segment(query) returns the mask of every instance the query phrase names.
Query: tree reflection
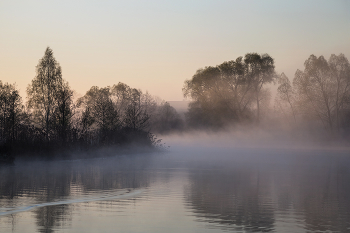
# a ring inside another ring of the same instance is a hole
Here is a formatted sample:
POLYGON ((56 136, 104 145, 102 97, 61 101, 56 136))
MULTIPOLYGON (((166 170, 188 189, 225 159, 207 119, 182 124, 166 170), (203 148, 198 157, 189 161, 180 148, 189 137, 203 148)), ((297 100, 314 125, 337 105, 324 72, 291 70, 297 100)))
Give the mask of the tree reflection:
POLYGON ((150 184, 150 177, 145 172, 149 163, 149 158, 140 158, 136 159, 128 158, 110 158, 108 159, 101 159, 80 161, 40 162, 34 162, 12 167, 3 167, 0 171, 0 207, 11 207, 41 204, 42 206, 33 210, 36 219, 36 223, 40 232, 54 232, 56 228, 60 228, 71 224, 72 218, 72 205, 66 204, 59 204, 60 201, 66 201, 86 195, 90 193, 103 192, 107 190, 112 190, 136 189, 146 187, 150 184))
POLYGON ((265 175, 261 175, 259 170, 253 169, 239 169, 237 170, 230 170, 224 171, 214 170, 210 172, 207 170, 191 173, 190 178, 191 183, 186 190, 186 194, 189 205, 193 209, 197 216, 206 218, 211 222, 220 227, 227 228, 231 228, 235 230, 245 230, 255 232, 267 232, 274 228, 274 215, 269 193, 269 183, 265 175))
POLYGON ((300 208, 302 208, 305 213, 305 217, 306 229, 310 231, 320 231, 343 232, 348 232, 350 225, 350 183, 349 160, 345 158, 335 158, 327 162, 327 161, 321 164, 311 166, 300 175, 300 181, 301 187, 295 195, 299 193, 300 199, 300 208))
POLYGON ((192 170, 189 176, 190 183, 185 190, 187 205, 194 213, 198 220, 208 222, 217 227, 250 232, 265 232, 274 231, 281 226, 276 223, 282 219, 283 223, 290 222, 294 227, 296 221, 306 230, 312 232, 347 232, 350 226, 350 160, 346 157, 323 155, 309 155, 302 154, 290 156, 286 161, 284 156, 265 158, 266 162, 258 161, 257 163, 232 165, 224 164, 220 170, 215 169, 209 170, 217 165, 207 165, 206 169, 192 170))
POLYGON ((38 230, 41 232, 48 233, 54 232, 54 228, 57 227, 64 226, 70 223, 71 221, 70 213, 71 211, 69 205, 54 205, 52 206, 46 206, 35 210, 36 216, 37 221, 36 222, 39 228, 38 230))

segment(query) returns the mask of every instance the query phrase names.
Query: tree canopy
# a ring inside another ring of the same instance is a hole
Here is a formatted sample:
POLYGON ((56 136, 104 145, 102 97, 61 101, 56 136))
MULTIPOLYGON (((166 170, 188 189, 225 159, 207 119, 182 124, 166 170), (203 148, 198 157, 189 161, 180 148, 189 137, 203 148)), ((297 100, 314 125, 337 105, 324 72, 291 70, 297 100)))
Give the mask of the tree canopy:
POLYGON ((63 80, 61 67, 54 57, 52 49, 47 47, 44 55, 36 67, 36 75, 27 89, 28 103, 28 107, 32 112, 36 124, 43 129, 47 142, 60 136, 64 139, 65 137, 65 132, 69 126, 70 108, 72 93, 67 82, 63 80))
POLYGON ((210 66, 198 70, 190 80, 186 80, 183 89, 184 96, 192 99, 187 117, 189 124, 200 126, 204 125, 216 127, 221 127, 227 123, 240 122, 255 118, 258 122, 260 118, 260 104, 263 98, 263 89, 265 84, 273 82, 276 77, 274 69, 274 59, 267 54, 247 53, 244 58, 239 56, 236 60, 226 62, 214 67, 210 66), (255 107, 256 111, 254 118, 253 109, 255 107))

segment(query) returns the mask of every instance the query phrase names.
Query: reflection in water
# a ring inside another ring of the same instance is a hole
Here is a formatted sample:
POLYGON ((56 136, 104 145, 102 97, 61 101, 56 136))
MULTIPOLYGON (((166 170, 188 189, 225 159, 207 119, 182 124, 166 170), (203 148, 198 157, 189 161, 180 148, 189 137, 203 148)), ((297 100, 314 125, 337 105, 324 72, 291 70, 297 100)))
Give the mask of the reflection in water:
POLYGON ((325 164, 314 165, 313 168, 304 168, 300 173, 298 179, 301 185, 291 192, 300 199, 300 206, 297 207, 305 213, 305 217, 306 229, 312 231, 333 231, 346 232, 350 230, 350 173, 348 161, 340 160, 325 164))
POLYGON ((254 163, 244 163, 222 164, 221 168, 217 170, 218 164, 204 164, 200 169, 192 171, 189 175, 190 183, 185 189, 185 195, 188 207, 193 210, 200 221, 210 222, 219 227, 238 231, 255 232, 281 231, 286 232, 304 231, 300 227, 309 232, 329 231, 334 232, 346 232, 350 230, 350 169, 349 158, 336 156, 311 156, 304 154, 299 155, 277 156, 270 156, 267 160, 254 163))
POLYGON ((229 228, 233 230, 259 232, 268 232, 274 229, 274 211, 271 205, 272 201, 271 191, 271 185, 268 174, 259 172, 256 168, 244 167, 233 170, 201 170, 196 172, 192 172, 189 177, 191 182, 186 191, 187 201, 195 213, 201 218, 209 219, 209 221, 224 228, 229 228))
POLYGON ((180 153, 171 153, 164 155, 151 155, 85 160, 19 163, 14 166, 0 167, 0 232, 94 232, 102 229, 106 232, 120 231, 125 232, 279 232, 350 232, 350 159, 347 153, 324 151, 235 149, 235 151, 223 149, 214 152, 209 150, 202 150, 197 156, 180 153))
POLYGON ((70 222, 71 218, 70 217, 70 209, 68 205, 55 205, 53 206, 47 206, 40 208, 36 209, 35 212, 37 220, 36 222, 39 228, 40 233, 41 232, 46 232, 44 233, 54 232, 52 227, 59 227, 57 226, 67 225, 67 222, 70 222))
POLYGON ((72 211, 72 204, 81 202, 85 202, 101 200, 110 200, 131 197, 126 194, 132 194, 131 190, 147 187, 149 184, 149 174, 144 174, 149 160, 147 157, 131 159, 115 158, 90 160, 41 162, 35 162, 27 163, 16 166, 2 167, 0 171, 0 218, 3 214, 9 219, 15 217, 14 213, 30 210, 34 208, 34 212, 38 228, 40 232, 53 232, 55 227, 69 226, 71 221, 72 211))

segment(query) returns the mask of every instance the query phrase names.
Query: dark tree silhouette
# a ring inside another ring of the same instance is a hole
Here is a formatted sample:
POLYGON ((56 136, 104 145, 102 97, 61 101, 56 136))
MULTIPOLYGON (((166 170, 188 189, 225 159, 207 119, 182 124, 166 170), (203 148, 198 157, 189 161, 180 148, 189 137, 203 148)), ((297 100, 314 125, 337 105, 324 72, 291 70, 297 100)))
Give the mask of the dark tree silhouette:
POLYGON ((0 83, 0 162, 7 160, 10 153, 23 156, 43 156, 47 158, 68 155, 70 150, 86 151, 104 146, 120 146, 132 143, 137 143, 152 147, 157 143, 156 137, 149 132, 150 124, 150 115, 156 111, 157 105, 153 98, 148 93, 144 94, 139 90, 132 88, 122 83, 109 87, 101 88, 94 86, 83 96, 73 103, 73 93, 68 84, 62 77, 61 67, 54 57, 52 50, 48 47, 36 68, 36 75, 27 89, 28 99, 26 110, 22 104, 20 96, 13 85, 0 83))
POLYGON ((99 88, 94 86, 83 97, 78 100, 78 106, 83 106, 82 124, 84 133, 93 133, 94 131, 98 131, 99 142, 106 142, 109 132, 119 130, 120 128, 120 121, 117 109, 116 108, 111 99, 111 93, 110 88, 99 88))
POLYGON ((36 68, 36 76, 28 87, 27 89, 28 101, 28 107, 33 115, 34 121, 37 127, 40 127, 43 131, 47 142, 56 138, 58 134, 56 126, 58 125, 59 130, 63 138, 69 122, 70 106, 72 94, 68 85, 62 78, 62 74, 60 64, 54 59, 53 52, 48 46, 43 57, 39 62, 36 68))
POLYGON ((144 110, 141 101, 141 97, 142 93, 136 89, 133 89, 131 95, 130 102, 126 110, 124 118, 124 123, 126 127, 132 129, 133 131, 142 130, 146 129, 149 125, 148 126, 149 121, 149 117, 148 113, 144 110))
POLYGON ((21 117, 23 111, 23 107, 21 99, 18 92, 15 87, 15 86, 7 83, 3 84, 0 80, 0 142, 13 141, 15 140, 17 135, 18 129, 20 123, 21 117))

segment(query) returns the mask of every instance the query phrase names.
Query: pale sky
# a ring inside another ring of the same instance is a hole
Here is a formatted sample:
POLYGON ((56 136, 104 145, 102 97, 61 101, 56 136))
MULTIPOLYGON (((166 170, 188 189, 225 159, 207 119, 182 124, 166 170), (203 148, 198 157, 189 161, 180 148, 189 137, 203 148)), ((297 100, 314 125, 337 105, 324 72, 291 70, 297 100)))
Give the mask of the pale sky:
POLYGON ((182 88, 185 80, 191 78, 197 69, 207 66, 214 66, 250 52, 267 53, 274 58, 277 72, 285 72, 291 80, 294 76, 296 69, 303 69, 303 63, 312 54, 318 56, 323 55, 328 59, 331 54, 343 53, 350 61, 350 1, 346 0, 293 0, 289 1, 275 0, 251 0, 247 1, 225 0, 179 0, 175 1, 161 0, 125 1, 105 0, 0 0, 0 78, 3 82, 16 83, 23 97, 27 86, 35 76, 35 68, 48 45, 52 48, 56 59, 61 65, 64 79, 68 81, 72 89, 83 95, 92 86, 104 87, 122 82, 169 101, 183 100, 182 88))

